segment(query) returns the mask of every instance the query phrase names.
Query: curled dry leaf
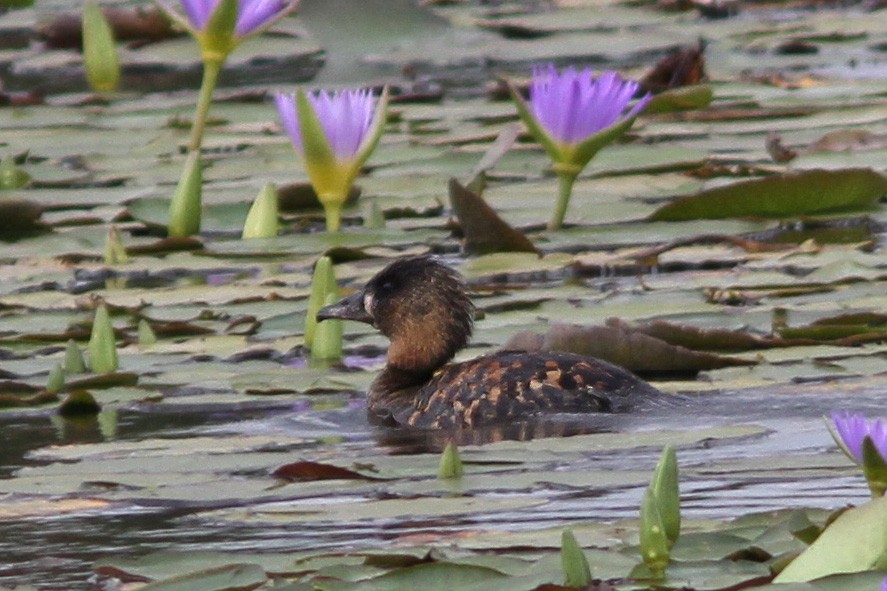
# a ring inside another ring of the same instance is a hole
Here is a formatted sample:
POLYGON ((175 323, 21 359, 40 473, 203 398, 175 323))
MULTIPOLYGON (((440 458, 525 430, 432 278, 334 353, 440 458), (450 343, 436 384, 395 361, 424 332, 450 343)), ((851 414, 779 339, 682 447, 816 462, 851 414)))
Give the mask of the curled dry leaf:
POLYGON ((464 235, 463 249, 470 254, 488 254, 498 252, 525 252, 540 253, 533 244, 523 233, 512 227, 499 216, 479 195, 463 186, 455 179, 451 179, 449 183, 450 201, 464 235))
POLYGON ((733 366, 745 366, 756 365, 754 361, 696 351, 647 335, 624 324, 605 326, 588 326, 554 323, 540 339, 536 336, 520 333, 504 344, 503 349, 519 349, 523 346, 539 344, 539 350, 569 352, 599 358, 624 367, 639 374, 674 375, 694 374, 701 371, 733 366))

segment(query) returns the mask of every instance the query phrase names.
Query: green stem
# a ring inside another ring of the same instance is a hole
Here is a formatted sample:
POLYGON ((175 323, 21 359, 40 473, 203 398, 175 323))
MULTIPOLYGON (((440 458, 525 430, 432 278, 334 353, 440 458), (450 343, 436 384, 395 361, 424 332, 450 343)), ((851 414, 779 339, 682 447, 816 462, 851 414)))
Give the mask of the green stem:
POLYGON ((335 203, 323 203, 326 222, 326 228, 328 232, 336 232, 340 229, 341 215, 341 204, 337 202, 335 203))
POLYGON ((207 118, 212 99, 212 97, 224 60, 210 60, 208 59, 204 61, 203 76, 197 105, 194 118, 192 123, 191 138, 189 144, 189 151, 195 151, 200 149, 202 141, 207 118))
POLYGON ((559 193, 558 200, 554 214, 548 225, 548 230, 557 230, 561 228, 563 223, 572 190, 573 185, 577 175, 576 173, 567 171, 558 171, 559 179, 559 193))

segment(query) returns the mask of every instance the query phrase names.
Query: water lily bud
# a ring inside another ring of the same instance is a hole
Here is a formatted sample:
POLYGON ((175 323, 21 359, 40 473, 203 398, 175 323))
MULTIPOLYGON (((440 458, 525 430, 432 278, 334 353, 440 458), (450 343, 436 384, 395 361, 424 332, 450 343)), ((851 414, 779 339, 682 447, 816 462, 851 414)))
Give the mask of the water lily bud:
POLYGON ((120 79, 120 68, 117 50, 112 30, 103 12, 97 3, 91 1, 84 4, 82 20, 82 40, 85 70, 90 87, 96 92, 112 92, 117 89, 120 79))
POLYGON ((16 164, 12 156, 8 156, 0 160, 0 190, 18 189, 26 186, 31 180, 30 176, 19 168, 16 164))
POLYGON ((658 510, 670 548, 679 537, 681 524, 678 468, 675 451, 671 445, 666 445, 652 477, 650 487, 656 500, 658 510))
POLYGON ((317 261, 315 265, 312 278, 311 289, 305 321, 305 346, 311 348, 313 343, 317 323, 316 316, 317 312, 326 302, 330 294, 338 295, 338 289, 334 273, 332 260, 326 256, 322 256, 317 261))
POLYGON ((189 153, 177 187, 170 206, 168 234, 172 237, 185 237, 199 233, 201 220, 202 171, 199 150, 194 150, 189 153))
MULTIPOLYGON (((311 346, 311 358, 321 360, 331 360, 340 359, 342 352, 342 345, 344 326, 344 321, 335 319, 329 319, 317 324, 314 335, 313 342, 311 346)), ((337 293, 329 293, 327 298, 322 304, 329 305, 336 303, 338 299, 337 293)))
POLYGON ((242 239, 263 238, 276 237, 279 231, 278 208, 278 196, 276 188, 272 183, 268 183, 262 189, 249 210, 242 233, 242 239))
POLYGON ((576 540, 571 530, 568 528, 562 531, 561 559, 562 567, 565 577, 565 585, 571 587, 586 587, 591 583, 592 579, 591 569, 583 550, 576 540))
POLYGON ((445 447, 441 455, 439 466, 438 477, 441 479, 454 479, 461 478, 463 474, 463 467, 458 449, 454 442, 450 441, 445 447))
POLYGON ((66 345, 64 367, 65 373, 71 374, 84 373, 86 372, 86 366, 81 349, 73 339, 69 339, 66 345))
POLYGON ((62 391, 65 385, 64 370, 60 364, 57 364, 50 370, 45 391, 52 393, 56 393, 62 391))
POLYGON ((145 346, 155 344, 158 340, 156 335, 149 323, 144 318, 139 320, 138 329, 137 341, 140 346, 145 346))
POLYGON ((369 210, 365 216, 364 221, 364 226, 369 229, 383 229, 386 225, 384 214, 376 199, 372 199, 369 206, 369 210))
POLYGON ((105 244, 104 253, 104 262, 108 265, 124 264, 128 262, 128 255, 124 246, 119 232, 116 226, 110 226, 105 244))
POLYGON ((96 311, 90 339, 88 346, 90 369, 96 373, 106 373, 115 371, 118 367, 118 359, 113 328, 108 311, 104 305, 100 305, 96 311))
POLYGON ((655 577, 661 578, 669 561, 669 543, 661 517, 659 513, 658 504, 652 489, 648 488, 645 493, 641 506, 640 517, 640 548, 643 561, 655 577))

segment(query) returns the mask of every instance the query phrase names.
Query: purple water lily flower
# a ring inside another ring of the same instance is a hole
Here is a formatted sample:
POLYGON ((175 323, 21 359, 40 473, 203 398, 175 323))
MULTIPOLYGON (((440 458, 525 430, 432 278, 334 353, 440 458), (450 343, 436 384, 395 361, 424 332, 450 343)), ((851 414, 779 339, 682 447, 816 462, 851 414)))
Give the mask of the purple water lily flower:
MULTIPOLYGON (((285 11, 289 10, 295 2, 289 0, 238 0, 238 16, 235 28, 235 34, 239 37, 245 37, 267 24, 285 11)), ((220 0, 181 0, 181 3, 192 26, 199 31, 204 30, 211 16, 217 7, 220 0)))
POLYGON ((619 121, 636 116, 652 98, 649 94, 639 100, 632 108, 625 112, 630 101, 640 88, 637 82, 623 79, 617 72, 607 71, 595 79, 588 67, 579 72, 571 66, 559 73, 553 65, 534 68, 529 94, 529 101, 533 116, 553 139, 564 144, 576 144, 596 133, 613 125, 619 121))
POLYGON ((300 155, 313 188, 324 208, 328 230, 335 231, 339 228, 342 207, 361 168, 378 142, 385 124, 388 92, 386 87, 377 100, 369 89, 306 93, 300 90, 293 94, 278 93, 275 98, 281 121, 296 150, 300 155))
POLYGON ((887 577, 885 577, 885 578, 882 582, 881 591, 887 591, 887 577))
MULTIPOLYGON (((331 91, 329 92, 319 91, 306 95, 320 122, 330 146, 338 160, 352 159, 361 149, 372 125, 376 107, 376 101, 370 89, 331 91)), ((302 139, 294 94, 279 93, 274 97, 284 127, 297 151, 304 156, 302 139)))
POLYGON ((862 445, 866 436, 870 437, 875 447, 883 458, 887 458, 887 424, 883 419, 868 420, 862 414, 853 414, 846 412, 833 412, 831 416, 836 430, 847 450, 858 463, 862 463, 862 445))

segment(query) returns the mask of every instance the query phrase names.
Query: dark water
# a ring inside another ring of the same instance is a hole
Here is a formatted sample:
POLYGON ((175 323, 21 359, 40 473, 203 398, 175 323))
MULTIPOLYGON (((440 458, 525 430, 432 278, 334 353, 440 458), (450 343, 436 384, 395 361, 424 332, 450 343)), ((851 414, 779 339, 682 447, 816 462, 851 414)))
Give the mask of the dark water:
MULTIPOLYGON (((424 517, 385 521, 321 522, 283 526, 214 522, 193 514, 202 507, 166 503, 106 508, 94 513, 0 521, 0 585, 36 584, 40 589, 89 589, 97 584, 91 570, 93 561, 103 556, 137 556, 160 550, 191 551, 297 551, 380 546, 387 540, 409 534, 450 532, 477 526, 512 531, 543 528, 578 520, 611 520, 636 516, 641 489, 635 486, 581 490, 552 488, 526 491, 525 495, 548 500, 532 508, 442 519, 424 517)), ((738 440, 725 440, 679 449, 681 466, 698 467, 734 458, 761 458, 762 462, 778 456, 834 453, 834 447, 820 418, 838 406, 877 415, 883 411, 883 389, 849 382, 817 386, 695 395, 671 404, 622 415, 594 415, 590 421, 560 419, 535 429, 534 435, 597 431, 627 432, 751 423, 771 429, 767 436, 738 440)), ((438 449, 443 442, 439 436, 427 437, 389 431, 367 425, 362 405, 352 403, 333 410, 312 410, 309 406, 275 403, 251 407, 170 409, 159 406, 149 412, 138 408, 119 412, 117 439, 123 441, 154 437, 298 434, 307 437, 326 436, 325 449, 340 448, 336 455, 367 449, 395 453, 414 453, 438 449)), ((866 485, 853 471, 842 470, 828 478, 761 480, 743 478, 743 474, 682 478, 682 503, 685 516, 725 518, 751 512, 793 507, 832 508, 867 499, 866 485)), ((9 478, 20 467, 35 463, 26 457, 28 452, 48 445, 102 440, 98 429, 61 429, 48 412, 33 412, 23 415, 0 415, 0 478, 9 478)), ((655 463, 659 449, 643 449, 589 457, 588 469, 648 469, 655 463)), ((494 439, 521 433, 489 433, 494 439)))

